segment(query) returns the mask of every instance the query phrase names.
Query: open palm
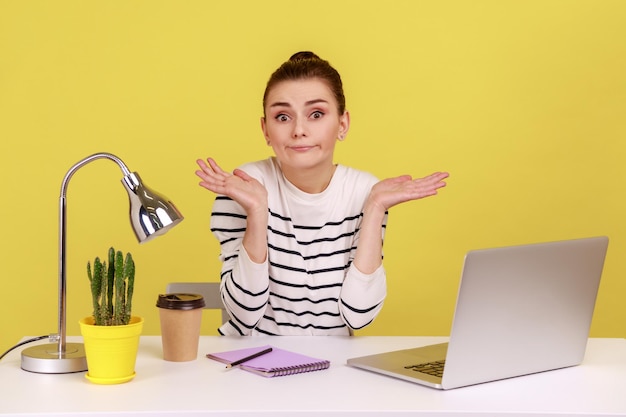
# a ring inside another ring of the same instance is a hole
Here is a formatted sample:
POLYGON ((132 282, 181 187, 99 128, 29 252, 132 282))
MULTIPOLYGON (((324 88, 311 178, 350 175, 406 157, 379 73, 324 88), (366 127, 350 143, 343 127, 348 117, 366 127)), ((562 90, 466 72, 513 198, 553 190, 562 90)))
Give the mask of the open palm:
POLYGON ((207 158, 207 162, 201 160, 197 160, 197 164, 201 169, 196 171, 196 175, 202 180, 199 185, 217 194, 224 195, 229 197, 241 205, 247 213, 259 209, 266 209, 267 205, 267 191, 263 185, 257 180, 241 170, 237 169, 231 174, 221 169, 217 163, 211 158, 207 158))
POLYGON ((409 175, 404 175, 396 177, 385 179, 375 184, 370 193, 370 198, 378 205, 387 210, 396 205, 409 201, 436 195, 438 189, 447 185, 443 180, 450 175, 444 172, 437 172, 425 177, 414 179, 409 175))

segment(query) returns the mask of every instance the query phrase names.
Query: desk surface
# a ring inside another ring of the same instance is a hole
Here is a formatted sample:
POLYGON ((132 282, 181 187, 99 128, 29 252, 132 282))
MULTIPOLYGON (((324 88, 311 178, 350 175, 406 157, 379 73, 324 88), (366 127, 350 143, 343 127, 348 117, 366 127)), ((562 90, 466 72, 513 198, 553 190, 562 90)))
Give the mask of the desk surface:
MULTIPOLYGON (((159 336, 144 336, 141 340, 135 379, 126 384, 106 386, 92 384, 85 379, 84 373, 55 375, 29 373, 20 369, 20 353, 23 348, 17 349, 0 361, 0 416, 40 415, 55 416, 131 416, 141 414, 152 417, 191 416, 219 416, 238 417, 258 415, 298 415, 331 417, 361 414, 376 416, 416 415, 441 417, 467 415, 495 416, 600 415, 626 415, 626 339, 590 339, 585 360, 580 366, 447 391, 440 391, 349 367, 345 364, 346 358, 446 341, 444 337, 265 337, 241 338, 202 336, 200 343, 198 360, 178 364, 161 360, 161 342, 159 336), (223 364, 204 358, 205 353, 255 346, 267 344, 330 360, 332 366, 327 370, 275 378, 266 378, 238 369, 226 370, 223 364)), ((70 337, 67 341, 80 341, 79 337, 70 337)))

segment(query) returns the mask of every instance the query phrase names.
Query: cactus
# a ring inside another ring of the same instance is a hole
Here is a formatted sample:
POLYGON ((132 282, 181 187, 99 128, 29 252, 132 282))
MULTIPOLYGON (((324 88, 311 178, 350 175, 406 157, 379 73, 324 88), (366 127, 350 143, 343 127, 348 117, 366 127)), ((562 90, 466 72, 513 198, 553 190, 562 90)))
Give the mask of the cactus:
POLYGON ((128 324, 130 320, 132 307, 132 298, 134 289, 135 265, 131 254, 127 253, 125 258, 121 251, 116 251, 111 247, 108 254, 108 267, 106 262, 101 262, 97 256, 94 260, 93 271, 90 262, 87 263, 87 272, 91 287, 94 321, 95 325, 107 326, 128 324))

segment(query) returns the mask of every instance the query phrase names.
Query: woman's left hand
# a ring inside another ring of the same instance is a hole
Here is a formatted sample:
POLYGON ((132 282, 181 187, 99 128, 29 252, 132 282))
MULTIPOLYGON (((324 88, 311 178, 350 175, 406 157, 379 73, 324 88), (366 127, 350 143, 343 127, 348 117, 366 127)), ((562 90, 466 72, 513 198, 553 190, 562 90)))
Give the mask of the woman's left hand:
POLYGON ((410 175, 404 175, 392 178, 382 180, 373 186, 369 197, 370 202, 385 210, 385 211, 396 205, 409 201, 420 199, 431 196, 436 195, 439 189, 447 184, 443 181, 450 175, 446 172, 437 172, 425 177, 413 179, 410 175))

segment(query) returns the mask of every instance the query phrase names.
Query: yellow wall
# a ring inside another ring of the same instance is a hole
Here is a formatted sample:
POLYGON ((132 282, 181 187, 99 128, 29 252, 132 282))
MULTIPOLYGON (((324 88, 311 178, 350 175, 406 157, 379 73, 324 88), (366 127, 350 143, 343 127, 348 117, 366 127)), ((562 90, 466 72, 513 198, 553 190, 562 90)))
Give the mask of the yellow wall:
MULTIPOLYGON (((316 2, 256 1, 38 1, 0 0, 0 167, 2 180, 0 274, 0 352, 24 336, 56 332, 57 286, 57 208, 60 185, 65 172, 79 159, 101 150, 118 155, 152 187, 171 197, 187 218, 166 236, 138 246, 128 225, 126 195, 119 183, 121 172, 111 161, 97 161, 79 170, 70 183, 68 195, 68 334, 79 334, 77 321, 91 312, 85 267, 86 261, 105 254, 109 246, 134 253, 138 266, 135 312, 146 317, 145 334, 159 334, 156 298, 168 281, 219 280, 218 248, 207 228, 212 195, 197 186, 194 159, 211 155, 227 168, 269 155, 259 128, 262 92, 269 74, 294 51, 309 49, 330 60, 343 75, 353 125, 347 141, 339 145, 337 160, 383 177, 407 173, 422 175, 439 169, 451 172, 448 188, 438 197, 392 209, 385 249, 390 294, 380 318, 361 334, 446 335, 449 328, 463 256, 468 249, 607 234, 611 241, 592 329, 593 336, 625 337, 626 295, 625 165, 626 137, 626 2, 620 0, 442 1, 405 1, 321 0, 316 2)), ((207 313, 203 333, 216 334, 217 317, 207 313)))

